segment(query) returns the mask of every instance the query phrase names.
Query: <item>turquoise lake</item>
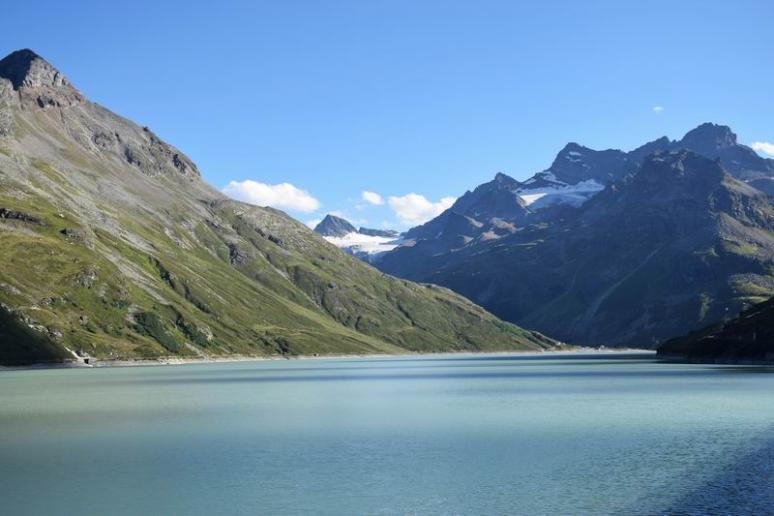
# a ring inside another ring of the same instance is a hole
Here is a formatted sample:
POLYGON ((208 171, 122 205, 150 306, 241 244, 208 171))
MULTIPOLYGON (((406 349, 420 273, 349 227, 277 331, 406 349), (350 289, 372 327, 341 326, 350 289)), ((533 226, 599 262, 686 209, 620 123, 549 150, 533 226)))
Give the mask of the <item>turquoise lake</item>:
POLYGON ((276 514, 644 514, 766 513, 774 508, 774 370, 762 367, 662 364, 649 355, 421 356, 406 358, 299 360, 146 367, 9 371, 0 373, 0 513, 7 515, 276 514))

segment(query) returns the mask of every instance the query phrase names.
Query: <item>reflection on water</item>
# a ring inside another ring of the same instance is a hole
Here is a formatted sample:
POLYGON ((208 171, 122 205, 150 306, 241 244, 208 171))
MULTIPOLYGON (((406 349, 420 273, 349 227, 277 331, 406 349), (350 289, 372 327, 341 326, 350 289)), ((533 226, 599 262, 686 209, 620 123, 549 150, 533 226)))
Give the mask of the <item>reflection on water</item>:
POLYGON ((456 514, 693 514, 764 513, 771 508, 774 455, 774 378, 770 368, 664 364, 645 354, 609 355, 463 356, 291 361, 81 370, 20 371, 0 374, 0 492, 4 514, 456 514))

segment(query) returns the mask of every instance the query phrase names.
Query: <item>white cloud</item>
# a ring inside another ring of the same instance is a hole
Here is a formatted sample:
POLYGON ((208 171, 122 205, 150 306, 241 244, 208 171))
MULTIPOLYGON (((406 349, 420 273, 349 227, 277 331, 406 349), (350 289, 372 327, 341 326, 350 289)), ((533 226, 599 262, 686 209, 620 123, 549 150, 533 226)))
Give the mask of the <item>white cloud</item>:
POLYGON ((307 192, 296 187, 289 183, 283 183, 272 185, 250 180, 240 181, 231 181, 221 192, 237 200, 260 206, 269 206, 279 209, 308 213, 317 210, 321 203, 307 192))
POLYGON ((388 202, 390 207, 395 213, 401 222, 405 224, 416 225, 424 223, 440 214, 452 205, 456 199, 453 197, 444 197, 439 201, 434 203, 430 201, 422 195, 414 193, 410 193, 400 197, 394 196, 389 197, 388 202))
POLYGON ((377 193, 370 191, 363 191, 361 194, 362 199, 368 203, 372 205, 383 205, 384 203, 382 196, 377 193))
POLYGON ((772 156, 774 156, 774 143, 766 142, 753 142, 751 146, 756 151, 772 156))
POLYGON ((652 111, 658 114, 664 111, 664 110, 663 106, 657 105, 652 107, 652 111))
POLYGON ((306 226, 310 228, 310 229, 314 229, 321 221, 321 219, 313 219, 305 222, 306 226))

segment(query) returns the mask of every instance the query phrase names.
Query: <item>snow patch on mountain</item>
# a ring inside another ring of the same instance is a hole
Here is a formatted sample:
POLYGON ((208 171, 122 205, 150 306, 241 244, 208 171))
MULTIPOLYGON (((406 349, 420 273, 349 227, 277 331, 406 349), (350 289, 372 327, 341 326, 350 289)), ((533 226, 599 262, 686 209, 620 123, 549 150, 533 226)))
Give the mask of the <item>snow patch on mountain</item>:
POLYGON ((399 246, 403 241, 403 237, 390 237, 366 235, 358 232, 352 232, 340 237, 328 236, 323 237, 326 241, 355 256, 369 262, 377 260, 382 254, 392 250, 399 246))
POLYGON ((567 184, 556 180, 555 176, 549 179, 550 173, 543 173, 538 179, 534 178, 524 183, 526 185, 533 184, 539 180, 544 184, 551 183, 544 186, 530 188, 524 187, 514 190, 531 210, 536 210, 557 204, 567 204, 578 207, 604 189, 604 185, 592 179, 586 180, 573 185, 567 184))

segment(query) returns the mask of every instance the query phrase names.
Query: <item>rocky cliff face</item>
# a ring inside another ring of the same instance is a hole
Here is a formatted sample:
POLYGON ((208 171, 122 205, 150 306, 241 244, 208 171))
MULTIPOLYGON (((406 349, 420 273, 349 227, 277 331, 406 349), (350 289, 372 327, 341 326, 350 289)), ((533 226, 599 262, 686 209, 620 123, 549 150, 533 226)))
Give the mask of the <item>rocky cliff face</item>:
POLYGON ((186 356, 395 352, 409 350, 501 349, 534 348, 554 345, 549 339, 502 322, 479 307, 442 288, 416 284, 386 276, 326 243, 321 237, 278 210, 255 207, 227 199, 202 181, 195 165, 186 156, 151 132, 86 100, 55 68, 30 51, 19 51, 0 61, 0 260, 0 363, 60 360, 75 353, 103 358, 186 356))
POLYGON ((23 107, 63 107, 72 106, 83 102, 85 97, 72 86, 62 74, 32 51, 28 49, 23 49, 12 53, 0 61, 0 77, 10 82, 10 87, 18 96, 23 107))
POLYGON ((334 237, 343 237, 348 234, 357 232, 357 229, 353 225, 343 218, 328 214, 314 229, 315 232, 323 236, 334 237))

